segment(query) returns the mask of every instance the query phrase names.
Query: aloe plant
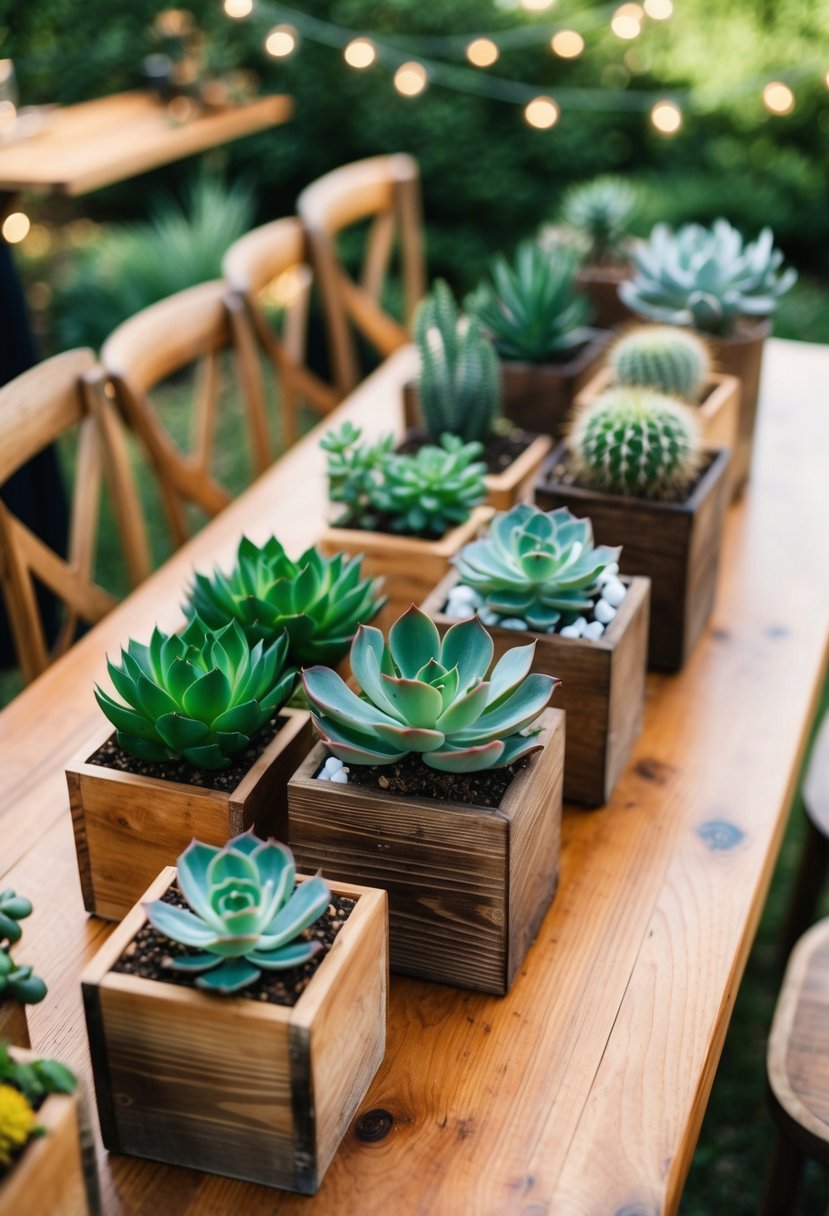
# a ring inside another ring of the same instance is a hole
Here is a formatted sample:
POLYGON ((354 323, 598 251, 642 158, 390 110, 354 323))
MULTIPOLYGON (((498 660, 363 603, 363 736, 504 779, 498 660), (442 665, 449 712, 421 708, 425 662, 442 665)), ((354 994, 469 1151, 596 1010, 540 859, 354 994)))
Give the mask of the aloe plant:
POLYGON ((553 677, 530 673, 535 644, 509 649, 489 672, 495 645, 478 617, 450 626, 442 640, 433 621, 414 605, 391 626, 387 645, 380 630, 370 626, 360 626, 350 652, 351 671, 362 693, 357 696, 333 670, 318 665, 303 671, 303 680, 313 718, 322 739, 331 752, 346 763, 386 766, 417 752, 428 767, 449 772, 473 772, 511 764, 540 746, 534 734, 524 734, 547 705, 557 682, 553 677))
POLYGON ((235 619, 214 633, 195 615, 181 634, 166 634, 155 628, 148 646, 131 640, 121 654, 121 664, 107 663, 109 675, 124 703, 120 703, 96 685, 95 693, 98 704, 116 728, 117 745, 136 757, 155 762, 184 759, 196 767, 212 770, 228 767, 233 756, 246 749, 251 739, 289 699, 295 680, 295 669, 286 669, 287 637, 284 633, 266 648, 260 640, 252 648, 235 619))
POLYGON ((158 900, 145 903, 146 916, 157 932, 200 953, 180 956, 170 960, 170 969, 196 976, 195 985, 207 991, 232 994, 254 983, 264 971, 286 970, 309 962, 322 948, 319 942, 303 939, 299 936, 325 912, 331 899, 330 887, 319 875, 296 886, 296 870, 291 850, 275 841, 261 841, 250 831, 233 838, 221 849, 194 840, 177 861, 177 882, 189 910, 158 900))

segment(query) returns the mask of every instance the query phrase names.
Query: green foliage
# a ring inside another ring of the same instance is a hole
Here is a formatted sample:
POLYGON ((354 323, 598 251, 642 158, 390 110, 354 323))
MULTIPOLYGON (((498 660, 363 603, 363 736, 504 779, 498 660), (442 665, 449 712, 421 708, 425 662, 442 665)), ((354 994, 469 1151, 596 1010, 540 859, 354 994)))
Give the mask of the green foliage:
POLYGON ((11 1085, 0 1083, 0 1181, 30 1139, 39 1133, 35 1114, 30 1103, 20 1091, 11 1085))
POLYGON ((361 579, 362 557, 347 558, 343 553, 326 558, 315 546, 307 550, 295 561, 289 558, 280 542, 272 536, 261 548, 243 536, 238 548, 236 564, 227 577, 217 568, 211 578, 197 573, 185 609, 189 616, 196 615, 211 629, 218 629, 235 619, 241 626, 250 644, 274 642, 285 630, 288 638, 288 662, 297 666, 315 662, 335 664, 345 655, 359 623, 369 623, 386 601, 381 595, 382 579, 361 579))
POLYGON ((569 437, 571 456, 577 476, 583 482, 610 493, 656 499, 673 498, 689 485, 698 467, 700 457, 698 425, 689 407, 651 390, 632 387, 621 387, 608 390, 576 415, 569 437))
POLYGON ((493 641, 477 617, 450 626, 442 640, 432 620, 414 605, 391 626, 387 645, 379 629, 361 626, 351 647, 351 669, 362 695, 355 694, 332 669, 316 666, 303 671, 303 681, 315 724, 328 749, 347 764, 389 765, 412 753, 420 754, 427 767, 450 772, 470 772, 508 765, 539 747, 534 735, 522 733, 533 724, 548 703, 557 682, 553 677, 530 673, 535 643, 506 651, 487 677, 494 653, 493 641))
POLYGON ((607 358, 617 384, 647 387, 688 402, 697 403, 710 370, 710 358, 706 347, 699 337, 690 331, 670 326, 643 326, 626 333, 614 344, 607 358))
POLYGON ((303 938, 302 933, 326 911, 331 898, 330 888, 319 875, 297 886, 293 855, 287 847, 272 840, 264 842, 249 831, 233 838, 220 849, 194 840, 177 861, 177 882, 189 910, 156 899, 144 905, 148 920, 157 931, 172 940, 199 952, 177 956, 169 962, 170 969, 196 976, 195 985, 210 992, 232 994, 254 983, 264 971, 285 970, 305 964, 322 949, 320 942, 303 938))
POLYGON ((569 620, 590 609, 599 590, 599 577, 609 564, 618 562, 620 547, 594 546, 590 519, 577 519, 565 506, 546 513, 536 506, 522 503, 493 518, 488 535, 465 546, 453 560, 461 582, 477 591, 488 609, 502 616, 522 618, 532 630, 549 631, 565 615, 569 620))
POLYGON ((33 908, 29 900, 17 895, 13 889, 6 889, 0 892, 0 1001, 11 998, 23 1004, 34 1004, 43 1000, 48 991, 43 980, 34 974, 31 966, 18 964, 11 957, 9 948, 20 940, 22 932, 19 922, 31 915, 33 908))
POLYGON ((29 900, 19 896, 11 889, 5 889, 0 894, 0 944, 4 943, 13 944, 20 939, 22 931, 18 922, 31 915, 33 908, 29 900))
POLYGON ((796 271, 791 268, 779 273, 784 254, 774 248, 772 229, 765 227, 755 242, 745 242, 741 234, 724 219, 718 218, 710 229, 694 224, 686 225, 674 234, 665 224, 656 224, 648 240, 634 249, 632 257, 636 271, 634 278, 619 285, 619 294, 624 303, 641 316, 675 325, 688 325, 707 333, 728 335, 734 332, 741 317, 766 317, 774 312, 777 298, 788 290, 796 280, 796 271))
POLYGON ((561 217, 564 223, 580 237, 584 245, 585 260, 590 264, 602 264, 619 260, 625 257, 639 206, 639 190, 627 180, 614 176, 601 176, 585 183, 571 187, 564 195, 561 206, 561 217))
POLYGON ((381 524, 398 533, 440 537, 452 526, 465 522, 473 508, 483 502, 486 495, 485 465, 475 459, 483 452, 479 443, 464 443, 458 436, 442 435, 440 446, 425 445, 412 455, 394 453, 391 434, 372 445, 359 443, 361 430, 346 422, 339 432, 329 432, 320 444, 328 454, 329 497, 332 502, 345 504, 346 512, 336 520, 337 526, 374 530, 381 524))
POLYGON ((50 1059, 37 1059, 29 1063, 20 1063, 12 1060, 7 1043, 0 1042, 0 1082, 14 1085, 30 1102, 38 1102, 48 1093, 72 1093, 77 1085, 76 1078, 68 1068, 58 1061, 50 1059))
POLYGON ((577 269, 577 256, 573 250, 562 246, 543 248, 536 242, 526 242, 519 246, 512 264, 499 254, 491 263, 491 282, 483 282, 468 299, 466 305, 471 314, 478 318, 493 340, 499 355, 506 360, 524 360, 535 363, 565 360, 590 338, 590 331, 584 327, 589 315, 589 302, 575 290, 574 280, 577 269))
POLYGON ((155 763, 183 758, 197 768, 212 770, 228 767, 233 756, 246 749, 252 737, 276 714, 292 693, 296 669, 285 669, 288 642, 284 633, 266 647, 261 640, 251 647, 236 619, 214 632, 194 615, 181 635, 167 635, 155 627, 149 645, 130 640, 118 667, 108 660, 107 667, 112 683, 125 704, 118 702, 96 685, 95 694, 99 706, 116 728, 117 745, 136 757, 155 763))
POLYGON ((421 413, 430 439, 437 443, 443 433, 455 434, 465 441, 486 441, 500 412, 500 376, 498 360, 491 342, 483 336, 478 320, 460 315, 450 288, 442 279, 434 284, 432 293, 421 302, 415 317, 414 333, 420 356, 419 395, 421 413))

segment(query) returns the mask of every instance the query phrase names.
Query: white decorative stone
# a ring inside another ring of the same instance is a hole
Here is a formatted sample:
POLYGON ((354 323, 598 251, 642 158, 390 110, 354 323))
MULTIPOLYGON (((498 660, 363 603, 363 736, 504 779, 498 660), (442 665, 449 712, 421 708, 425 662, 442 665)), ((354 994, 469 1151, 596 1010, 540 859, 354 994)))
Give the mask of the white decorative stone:
POLYGON ((322 771, 330 776, 331 775, 344 767, 342 760, 334 756, 329 756, 325 762, 322 771))
POLYGON ((472 588, 463 584, 458 584, 449 592, 449 598, 457 600, 459 602, 466 602, 472 607, 477 607, 483 602, 481 596, 472 588))
POLYGON ((501 619, 499 623, 501 627, 513 630, 527 631, 527 627, 526 623, 523 619, 517 618, 508 618, 501 619))
POLYGON ((481 608, 478 613, 479 618, 482 624, 486 626, 492 626, 500 623, 499 620, 498 614, 490 609, 485 608, 481 608))
POLYGON ((604 625, 599 621, 595 620, 586 625, 582 636, 589 640, 598 640, 604 634, 604 625))
POLYGON ((456 620, 466 619, 470 616, 468 604, 458 604, 449 599, 444 607, 443 614, 451 619, 456 620))
POLYGON ((605 625, 609 624, 616 615, 616 608, 602 598, 595 604, 594 613, 595 620, 605 625))
POLYGON ((316 779, 322 781, 331 781, 331 775, 323 770, 321 770, 317 775, 316 779))
POLYGON ((348 783, 348 774, 344 767, 331 774, 330 779, 331 783, 348 783))
POLYGON ((597 578, 598 585, 603 585, 613 579, 618 575, 619 568, 618 563, 610 563, 597 578))
POLYGON ((604 583, 602 591, 602 599, 615 608, 619 607, 623 601, 628 590, 618 578, 614 577, 604 583))
POLYGON ((560 631, 559 636, 566 638, 578 638, 582 636, 582 631, 575 623, 564 627, 560 631))

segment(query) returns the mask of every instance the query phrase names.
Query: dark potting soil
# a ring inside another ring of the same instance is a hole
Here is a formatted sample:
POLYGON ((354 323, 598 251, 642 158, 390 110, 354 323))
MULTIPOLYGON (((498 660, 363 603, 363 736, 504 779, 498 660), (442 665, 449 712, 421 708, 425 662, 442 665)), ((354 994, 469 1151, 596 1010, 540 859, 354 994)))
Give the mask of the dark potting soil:
MULTIPOLYGON (((551 487, 557 484, 602 493, 609 493, 579 480, 572 466, 569 453, 566 449, 562 456, 556 463, 545 470, 545 483, 551 487)), ((693 481, 679 494, 673 497, 654 499, 641 499, 644 502, 684 504, 692 497, 697 487, 708 471, 716 456, 716 453, 704 453, 700 467, 693 481)), ((628 497, 632 501, 639 501, 633 496, 611 494, 610 496, 619 498, 628 497)))
MULTIPOLYGON (((259 979, 235 995, 255 1001, 290 1007, 294 1006, 312 978, 356 904, 356 900, 335 894, 324 916, 300 934, 297 940, 317 940, 323 945, 322 951, 306 964, 284 971, 262 972, 259 979)), ((147 979, 192 988, 196 987, 196 976, 171 970, 169 959, 200 953, 164 937, 147 922, 111 969, 116 972, 134 975, 147 979)), ((188 906, 174 881, 162 897, 162 901, 184 909, 188 906)))
POLYGON ((146 761, 133 756, 118 746, 114 735, 88 759, 88 763, 119 771, 226 792, 232 792, 276 736, 287 720, 278 714, 266 724, 250 742, 247 748, 237 756, 228 768, 217 770, 197 769, 185 761, 176 761, 165 763, 146 761))
MULTIPOLYGON (((492 432, 485 442, 482 458, 486 465, 488 474, 495 475, 502 473, 533 443, 538 435, 517 429, 504 433, 492 432)), ((409 428, 403 441, 397 450, 402 454, 415 454, 421 447, 433 442, 423 428, 409 428)))
POLYGON ((394 537, 407 538, 429 541, 439 540, 445 534, 423 529, 419 532, 399 531, 392 527, 395 517, 379 512, 370 512, 357 519, 350 519, 343 517, 332 521, 331 527, 336 528, 355 529, 359 531, 365 531, 376 532, 394 537))
POLYGON ((529 760, 523 759, 510 766, 478 772, 464 773, 447 773, 430 768, 414 752, 390 765, 375 766, 349 765, 348 784, 375 789, 401 796, 412 796, 494 808, 500 805, 506 791, 518 772, 527 766, 529 760))

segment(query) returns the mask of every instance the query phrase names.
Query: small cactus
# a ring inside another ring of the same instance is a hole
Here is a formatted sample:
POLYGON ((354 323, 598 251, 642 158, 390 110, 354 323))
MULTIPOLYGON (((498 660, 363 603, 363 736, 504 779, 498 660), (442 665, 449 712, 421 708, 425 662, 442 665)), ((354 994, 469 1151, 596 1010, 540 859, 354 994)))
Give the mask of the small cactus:
POLYGON ((687 488, 698 468, 700 454, 698 425, 691 411, 678 401, 648 389, 633 387, 618 387, 607 391, 576 415, 570 434, 570 446, 574 469, 579 480, 607 492, 641 498, 661 499, 674 498, 687 488))
POLYGON ((500 412, 500 373, 495 349, 481 331, 480 322, 460 314, 450 289, 443 280, 437 280, 431 293, 419 306, 415 321, 415 337, 421 360, 419 387, 421 413, 430 439, 436 443, 445 432, 457 435, 466 442, 487 440, 500 412))
POLYGON ((610 352, 609 360, 616 384, 648 387, 690 403, 697 403, 710 370, 710 358, 704 342, 693 333, 671 326, 645 326, 633 330, 619 339, 610 352))

